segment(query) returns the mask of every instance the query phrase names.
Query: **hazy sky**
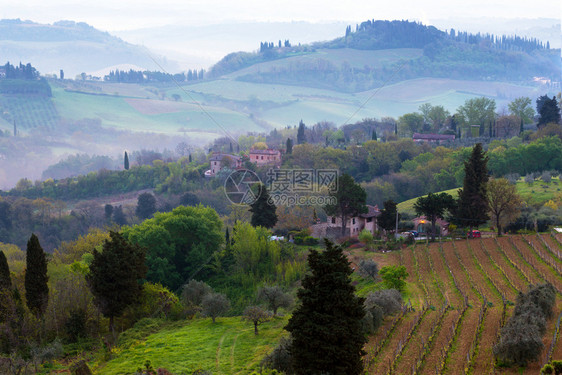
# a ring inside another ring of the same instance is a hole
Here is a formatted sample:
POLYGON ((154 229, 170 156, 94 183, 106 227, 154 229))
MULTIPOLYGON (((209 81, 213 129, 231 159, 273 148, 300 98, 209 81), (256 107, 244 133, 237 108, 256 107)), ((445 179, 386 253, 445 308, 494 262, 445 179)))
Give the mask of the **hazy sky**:
POLYGON ((560 0, 462 0, 427 0, 423 1, 407 0, 380 1, 366 0, 170 0, 106 0, 84 1, 60 0, 0 0, 0 18, 20 18, 42 23, 50 23, 63 19, 86 22, 100 29, 109 31, 133 29, 171 24, 194 25, 214 24, 226 21, 309 21, 313 22, 338 21, 359 22, 368 19, 418 19, 429 25, 432 19, 467 17, 497 16, 504 18, 557 18, 562 16, 561 4, 560 0))

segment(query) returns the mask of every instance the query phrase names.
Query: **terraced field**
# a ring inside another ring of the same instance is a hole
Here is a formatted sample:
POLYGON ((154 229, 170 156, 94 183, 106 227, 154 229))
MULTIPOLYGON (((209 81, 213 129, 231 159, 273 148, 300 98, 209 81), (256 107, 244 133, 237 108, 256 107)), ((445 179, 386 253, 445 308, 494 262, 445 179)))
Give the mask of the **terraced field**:
POLYGON ((532 374, 538 374, 542 365, 551 359, 562 359, 562 343, 559 338, 560 322, 562 315, 562 235, 543 234, 467 240, 439 243, 415 245, 394 254, 371 254, 373 260, 383 257, 388 262, 404 265, 408 269, 410 299, 404 310, 389 318, 366 346, 365 365, 369 374, 532 374), (496 369, 493 348, 499 337, 500 329, 511 315, 518 292, 527 290, 529 284, 542 283, 546 281, 552 283, 558 291, 554 317, 548 321, 547 332, 543 338, 545 348, 539 361, 532 363, 525 369, 496 369))

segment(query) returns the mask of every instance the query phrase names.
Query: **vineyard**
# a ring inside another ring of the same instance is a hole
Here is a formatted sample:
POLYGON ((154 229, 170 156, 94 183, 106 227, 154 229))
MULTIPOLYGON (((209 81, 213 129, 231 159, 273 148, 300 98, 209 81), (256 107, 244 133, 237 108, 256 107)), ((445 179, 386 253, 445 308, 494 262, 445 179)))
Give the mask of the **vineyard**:
POLYGON ((562 305, 562 235, 540 234, 453 241, 429 244, 417 244, 400 251, 383 254, 367 254, 377 262, 388 264, 403 265, 408 269, 409 299, 402 311, 387 319, 366 345, 365 367, 368 374, 538 374, 542 366, 551 359, 562 359, 562 342, 559 338, 562 305), (547 332, 543 338, 544 348, 539 361, 530 364, 522 372, 515 368, 496 368, 493 347, 498 340, 500 329, 512 314, 518 291, 526 292, 529 284, 550 282, 558 292, 554 317, 548 321, 547 332))
POLYGON ((15 122, 19 130, 26 130, 34 128, 42 127, 50 129, 54 129, 59 121, 59 114, 51 98, 46 96, 32 95, 25 96, 17 95, 0 95, 0 116, 9 123, 15 122))

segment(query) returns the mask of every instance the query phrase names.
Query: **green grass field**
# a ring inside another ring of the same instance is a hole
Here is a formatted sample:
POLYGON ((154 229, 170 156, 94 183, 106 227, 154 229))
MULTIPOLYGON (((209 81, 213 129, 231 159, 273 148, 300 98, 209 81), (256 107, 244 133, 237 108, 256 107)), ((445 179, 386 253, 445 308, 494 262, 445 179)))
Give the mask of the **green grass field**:
POLYGON ((132 374, 149 359, 154 368, 160 367, 165 368, 175 374, 189 374, 198 368, 210 371, 215 375, 224 374, 247 374, 258 367, 262 358, 275 347, 279 339, 283 334, 283 328, 287 322, 287 318, 278 318, 259 326, 259 335, 255 337, 252 322, 242 321, 240 317, 219 318, 214 325, 210 318, 180 322, 162 329, 144 339, 133 341, 131 345, 125 348, 119 347, 115 350, 115 358, 106 363, 94 369, 94 373, 107 375, 118 374, 132 374))
MULTIPOLYGON (((545 184, 543 181, 539 180, 534 181, 532 185, 525 183, 522 178, 517 182, 516 187, 518 192, 523 200, 530 205, 538 205, 543 204, 557 196, 562 194, 562 182, 559 177, 553 178, 549 184, 545 184)), ((414 204, 417 198, 414 198, 397 204, 399 212, 403 212, 415 215, 414 204)), ((450 190, 442 191, 451 195, 455 198, 457 198, 457 192, 459 188, 455 188, 450 190)))
POLYGON ((231 78, 262 71, 267 71, 274 67, 285 66, 292 64, 313 64, 319 59, 326 60, 338 67, 345 63, 354 68, 363 69, 366 65, 375 68, 379 68, 386 64, 391 64, 403 60, 408 60, 421 57, 423 54, 423 49, 407 48, 403 48, 380 50, 361 50, 345 48, 339 49, 320 49, 312 53, 307 53, 253 65, 247 68, 232 73, 227 76, 231 78))
POLYGON ((154 132, 172 135, 177 135, 180 128, 188 129, 205 133, 222 133, 221 126, 233 132, 242 131, 257 131, 262 129, 245 114, 224 108, 214 107, 205 107, 205 111, 213 117, 214 121, 202 111, 200 107, 192 103, 177 103, 152 99, 145 99, 143 105, 153 107, 153 114, 142 113, 133 106, 127 102, 127 98, 116 96, 108 96, 84 94, 66 91, 60 88, 53 88, 54 102, 61 116, 68 119, 97 118, 101 119, 103 126, 137 131, 154 132), (178 104, 176 109, 170 110, 170 104, 178 104))
MULTIPOLYGON (((537 96, 536 88, 507 83, 451 80, 447 79, 423 78, 405 81, 377 89, 356 93, 343 93, 325 89, 277 84, 262 84, 237 81, 233 79, 223 79, 204 82, 183 87, 195 98, 204 102, 205 95, 211 95, 229 101, 246 102, 251 111, 252 100, 271 101, 284 106, 256 112, 258 117, 277 127, 298 124, 301 118, 308 124, 326 120, 334 122, 339 125, 346 121, 355 122, 367 117, 382 117, 387 116, 398 117, 406 113, 417 111, 420 105, 428 102, 434 105, 441 105, 453 112, 468 99, 480 96, 487 96, 495 99, 498 107, 507 106, 508 102, 518 96, 537 96)), ((185 93, 175 87, 166 92, 169 97, 174 94, 179 94, 184 101, 190 99, 185 93)), ((279 65, 285 60, 276 60, 279 65)))

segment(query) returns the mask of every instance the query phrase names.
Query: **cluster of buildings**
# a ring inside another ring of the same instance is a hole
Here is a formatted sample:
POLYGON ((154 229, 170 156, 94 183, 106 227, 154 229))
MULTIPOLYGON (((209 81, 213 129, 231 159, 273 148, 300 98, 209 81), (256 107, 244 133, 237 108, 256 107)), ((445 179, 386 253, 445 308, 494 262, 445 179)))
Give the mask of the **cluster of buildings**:
MULTIPOLYGON (((347 219, 346 228, 346 236, 353 237, 357 237, 362 230, 367 229, 374 235, 382 231, 378 224, 377 218, 381 215, 380 209, 376 206, 367 205, 368 212, 347 219)), ((226 153, 218 152, 212 154, 209 159, 210 165, 210 169, 205 172, 205 177, 214 177, 224 168, 228 168, 234 170, 243 168, 243 157, 226 153)), ((280 166, 282 161, 282 154, 281 150, 271 149, 252 149, 249 153, 248 158, 251 163, 255 163, 259 167, 267 166, 275 168, 280 166)), ((337 216, 328 216, 326 223, 315 224, 310 227, 311 235, 316 238, 336 238, 341 236, 341 218, 337 216)), ((420 134, 414 134, 414 141, 419 142, 432 142, 439 143, 454 140, 454 135, 420 134)), ((430 222, 423 216, 414 219, 414 231, 421 233, 428 233, 431 231, 430 222)), ((443 235, 447 233, 448 223, 442 220, 438 220, 437 225, 439 232, 443 235)))
MULTIPOLYGON (((213 154, 209 159, 210 165, 210 169, 205 172, 205 177, 214 177, 218 172, 224 168, 227 168, 235 170, 243 167, 243 160, 241 156, 218 152, 213 154)), ((255 149, 251 149, 248 156, 250 162, 255 164, 259 167, 263 166, 280 167, 282 159, 282 154, 280 150, 270 149, 261 150, 255 149)))

